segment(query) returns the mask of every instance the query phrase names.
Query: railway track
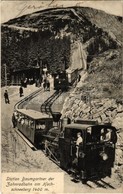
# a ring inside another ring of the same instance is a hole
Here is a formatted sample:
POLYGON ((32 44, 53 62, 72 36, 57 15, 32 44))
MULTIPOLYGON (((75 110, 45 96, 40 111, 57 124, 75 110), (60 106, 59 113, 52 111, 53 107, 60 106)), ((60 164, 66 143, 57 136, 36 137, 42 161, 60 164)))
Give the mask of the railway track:
POLYGON ((99 180, 95 181, 97 180, 93 181, 88 181, 85 185, 93 189, 99 188, 108 189, 117 189, 109 183, 101 179, 99 180))
MULTIPOLYGON (((108 182, 101 179, 99 180, 90 180, 85 183, 84 186, 88 187, 92 189, 98 189, 96 188, 101 189, 108 189, 112 190, 117 189, 108 182)), ((71 181, 77 183, 82 181, 77 179, 72 179, 71 181)))
POLYGON ((57 91, 51 96, 42 104, 40 109, 42 113, 51 114, 52 116, 52 111, 51 107, 54 102, 62 93, 62 91, 57 91))
POLYGON ((16 110, 20 109, 24 102, 27 101, 27 102, 37 96, 43 89, 41 88, 37 90, 30 94, 26 97, 21 100, 14 105, 14 109, 16 110))

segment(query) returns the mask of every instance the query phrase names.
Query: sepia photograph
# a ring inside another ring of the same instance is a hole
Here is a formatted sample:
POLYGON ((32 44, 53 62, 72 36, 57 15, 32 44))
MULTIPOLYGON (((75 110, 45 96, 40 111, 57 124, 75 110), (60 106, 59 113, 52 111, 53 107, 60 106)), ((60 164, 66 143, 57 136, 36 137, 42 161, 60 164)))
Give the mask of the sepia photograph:
POLYGON ((123 193, 123 84, 123 36, 122 32, 123 26, 123 3, 120 1, 67 1, 56 0, 34 1, 4 1, 1 1, 1 170, 2 192, 4 194, 22 193, 25 194, 30 193, 34 194, 45 193, 123 193))

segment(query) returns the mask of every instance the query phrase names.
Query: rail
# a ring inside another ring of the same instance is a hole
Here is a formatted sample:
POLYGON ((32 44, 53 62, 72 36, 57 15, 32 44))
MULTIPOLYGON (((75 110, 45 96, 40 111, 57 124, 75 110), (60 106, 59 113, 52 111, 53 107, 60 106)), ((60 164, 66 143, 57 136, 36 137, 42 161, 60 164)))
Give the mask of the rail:
POLYGON ((14 110, 16 110, 20 109, 20 106, 26 101, 30 100, 36 96, 37 96, 39 92, 43 90, 42 88, 41 88, 37 90, 27 96, 18 102, 14 105, 14 110))
POLYGON ((52 111, 51 107, 53 103, 62 93, 62 91, 58 92, 60 91, 57 91, 51 96, 42 104, 40 109, 42 113, 51 114, 52 116, 52 111))
MULTIPOLYGON (((52 110, 51 107, 53 103, 62 93, 62 91, 58 92, 60 91, 55 91, 57 92, 53 92, 55 93, 49 97, 41 106, 41 112, 44 113, 48 114, 52 114, 52 110)), ((18 102, 14 105, 14 110, 18 111, 16 110, 20 109, 20 106, 25 102, 30 100, 36 96, 39 95, 37 94, 43 90, 42 88, 41 88, 37 90, 27 96, 18 102)))

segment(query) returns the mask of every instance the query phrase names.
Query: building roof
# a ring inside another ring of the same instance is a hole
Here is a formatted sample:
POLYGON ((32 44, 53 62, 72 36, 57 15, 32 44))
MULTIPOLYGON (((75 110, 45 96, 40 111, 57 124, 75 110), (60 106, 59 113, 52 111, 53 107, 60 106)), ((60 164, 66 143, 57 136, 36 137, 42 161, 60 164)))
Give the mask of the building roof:
POLYGON ((30 67, 18 69, 14 69, 13 72, 13 73, 18 72, 26 71, 31 70, 39 69, 41 67, 37 66, 34 66, 30 67))
POLYGON ((51 118, 46 114, 30 109, 18 109, 18 112, 23 114, 33 119, 37 120, 42 119, 46 119, 51 118))

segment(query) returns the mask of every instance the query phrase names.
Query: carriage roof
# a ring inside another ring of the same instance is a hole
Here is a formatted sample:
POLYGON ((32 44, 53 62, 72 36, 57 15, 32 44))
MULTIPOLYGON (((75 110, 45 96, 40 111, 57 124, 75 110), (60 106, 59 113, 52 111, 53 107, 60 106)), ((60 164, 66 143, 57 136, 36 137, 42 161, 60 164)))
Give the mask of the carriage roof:
POLYGON ((65 126, 65 128, 74 129, 86 130, 88 127, 94 126, 95 125, 85 124, 71 123, 73 124, 69 124, 65 126))
POLYGON ((69 124, 65 126, 65 128, 74 129, 85 130, 90 127, 94 127, 92 126, 97 127, 102 128, 100 127, 109 128, 115 130, 116 130, 115 127, 112 126, 107 124, 85 124, 71 123, 73 124, 69 124))
POLYGON ((26 116, 36 120, 44 119, 48 119, 50 117, 48 115, 34 110, 30 109, 19 109, 18 112, 26 116))

